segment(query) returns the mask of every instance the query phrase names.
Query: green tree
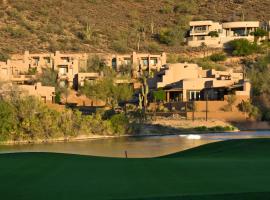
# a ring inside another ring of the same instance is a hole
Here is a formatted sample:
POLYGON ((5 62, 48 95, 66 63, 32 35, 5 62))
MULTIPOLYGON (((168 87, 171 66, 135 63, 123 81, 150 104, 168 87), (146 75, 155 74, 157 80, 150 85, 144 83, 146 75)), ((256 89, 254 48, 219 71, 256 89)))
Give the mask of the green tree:
POLYGON ((258 52, 260 48, 259 47, 256 43, 252 43, 250 42, 246 39, 236 39, 238 40, 234 40, 230 42, 229 43, 229 44, 232 50, 232 54, 235 56, 247 56, 252 54, 258 52))
POLYGON ((157 90, 159 91, 154 91, 153 94, 155 102, 156 101, 165 101, 166 99, 166 92, 163 90, 157 90))
POLYGON ((114 132, 115 133, 121 135, 126 134, 128 132, 129 126, 129 121, 125 114, 117 114, 113 116, 112 116, 110 120, 111 126, 114 132))
POLYGON ((106 102, 106 105, 113 107, 118 103, 121 101, 126 101, 131 98, 133 92, 131 86, 128 84, 117 84, 116 82, 117 78, 115 72, 111 71, 110 75, 106 75, 102 78, 98 80, 93 83, 86 82, 84 86, 79 90, 88 97, 93 98, 106 102))
POLYGON ((2 100, 0 100, 0 141, 6 140, 10 138, 11 137, 13 132, 16 131, 17 125, 17 121, 14 108, 11 104, 2 100))
POLYGON ((259 39, 264 37, 268 35, 268 32, 265 30, 261 28, 259 28, 252 33, 250 34, 254 35, 254 42, 257 43, 259 39))

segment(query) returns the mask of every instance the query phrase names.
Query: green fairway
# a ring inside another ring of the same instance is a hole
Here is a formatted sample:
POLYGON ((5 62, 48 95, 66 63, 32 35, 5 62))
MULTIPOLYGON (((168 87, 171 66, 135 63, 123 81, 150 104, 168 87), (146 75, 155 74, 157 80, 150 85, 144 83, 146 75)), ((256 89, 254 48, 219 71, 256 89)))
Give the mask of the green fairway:
POLYGON ((125 159, 103 158, 83 156, 59 154, 41 153, 30 153, 6 154, 0 155, 0 189, 1 199, 6 200, 14 200, 18 199, 23 200, 54 200, 103 199, 110 200, 114 199, 151 200, 161 199, 170 200, 229 200, 270 199, 270 139, 254 139, 250 140, 235 140, 210 144, 183 152, 159 158, 149 159, 125 159))

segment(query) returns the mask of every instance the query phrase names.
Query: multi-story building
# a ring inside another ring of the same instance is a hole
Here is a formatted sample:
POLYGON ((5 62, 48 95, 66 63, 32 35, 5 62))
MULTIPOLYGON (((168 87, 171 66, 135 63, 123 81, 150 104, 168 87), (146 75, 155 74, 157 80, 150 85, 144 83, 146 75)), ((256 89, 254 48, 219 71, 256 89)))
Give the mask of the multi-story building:
POLYGON ((212 100, 223 101, 226 95, 235 94, 239 98, 246 100, 250 98, 250 92, 251 88, 250 83, 243 78, 243 73, 238 73, 231 71, 204 70, 196 64, 182 63, 178 63, 176 64, 169 64, 166 69, 158 73, 158 75, 156 78, 156 85, 154 85, 153 89, 163 88, 166 92, 167 100, 168 102, 173 101, 179 102, 196 101, 203 101, 207 99, 212 100))
MULTIPOLYGON (((60 53, 58 50, 54 53, 30 53, 27 51, 23 54, 12 55, 10 59, 5 62, 0 62, 0 81, 10 82, 21 86, 30 91, 29 93, 42 97, 46 96, 46 99, 50 99, 49 95, 40 94, 31 88, 37 88, 41 90, 46 90, 46 88, 40 85, 34 86, 38 74, 42 74, 44 69, 51 69, 57 71, 58 75, 57 77, 59 86, 65 86, 72 87, 76 89, 80 86, 83 86, 85 81, 93 81, 101 77, 102 73, 89 72, 87 65, 89 60, 90 60, 95 56, 108 67, 114 68, 116 70, 120 70, 121 67, 131 67, 133 76, 138 77, 143 70, 152 71, 150 70, 159 71, 166 62, 166 54, 164 53, 159 55, 145 54, 138 54, 134 52, 131 54, 118 55, 114 54, 91 54, 83 53, 79 54, 71 53, 60 53)), ((47 93, 51 94, 53 93, 50 88, 47 93)))
POLYGON ((106 64, 111 67, 115 69, 119 69, 121 66, 125 66, 129 65, 133 67, 133 69, 137 72, 139 72, 143 70, 153 70, 158 71, 166 64, 167 58, 165 53, 159 54, 161 55, 153 54, 139 54, 135 52, 131 53, 133 54, 115 55, 109 55, 105 56, 106 64))
POLYGON ((187 38, 187 42, 188 46, 193 47, 198 47, 204 45, 211 47, 216 48, 224 47, 225 44, 233 40, 238 39, 246 39, 250 41, 254 41, 254 37, 253 33, 260 27, 260 21, 247 21, 231 22, 221 23, 210 21, 191 21, 190 26, 189 37, 187 38))
MULTIPOLYGON (((52 53, 31 54, 27 51, 22 55, 12 55, 11 59, 6 63, 7 66, 15 68, 12 70, 13 74, 17 73, 16 75, 28 73, 30 69, 35 69, 38 73, 42 73, 42 68, 50 68, 56 70, 58 73, 58 78, 60 85, 69 85, 70 87, 74 86, 77 87, 80 80, 78 80, 78 75, 80 72, 80 78, 88 76, 87 74, 83 75, 87 66, 88 59, 94 56, 98 56, 99 58, 106 66, 119 70, 121 66, 130 66, 134 70, 135 76, 138 76, 141 70, 155 70, 159 71, 166 62, 166 54, 162 53, 161 55, 143 54, 137 54, 135 51, 131 54, 120 55, 110 54, 88 54, 84 53, 80 54, 74 54, 60 53, 59 51, 52 53)), ((96 74, 90 78, 97 78, 96 74)))

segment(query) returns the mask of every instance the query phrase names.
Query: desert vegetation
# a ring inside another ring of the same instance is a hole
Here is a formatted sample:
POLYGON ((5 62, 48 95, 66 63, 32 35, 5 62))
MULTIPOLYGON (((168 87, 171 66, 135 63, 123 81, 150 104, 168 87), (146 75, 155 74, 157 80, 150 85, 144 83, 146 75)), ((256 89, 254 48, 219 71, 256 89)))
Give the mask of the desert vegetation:
POLYGON ((123 114, 118 114, 114 113, 108 117, 104 118, 105 112, 101 110, 92 115, 85 116, 80 112, 76 110, 65 109, 60 111, 51 108, 34 97, 28 96, 20 96, 14 87, 9 95, 1 96, 0 105, 0 141, 36 141, 41 140, 43 141, 57 139, 65 139, 74 138, 80 136, 103 135, 120 135, 130 133, 129 119, 123 114))
MULTIPOLYGON (((118 0, 84 0, 74 1, 56 0, 52 2, 47 0, 42 1, 32 0, 6 0, 0 2, 0 22, 1 26, 0 31, 0 60, 5 59, 9 53, 17 53, 27 50, 38 52, 61 50, 62 51, 84 51, 89 52, 93 51, 98 52, 110 51, 123 52, 135 50, 157 52, 161 51, 176 52, 184 49, 182 45, 184 37, 188 28, 188 23, 191 20, 210 19, 217 21, 236 20, 242 20, 244 15, 246 20, 269 20, 270 16, 268 10, 270 3, 267 1, 262 2, 258 0, 252 1, 233 1, 229 0, 221 1, 211 1, 185 0, 181 1, 173 0, 130 0, 126 1, 118 0)), ((259 32, 255 34, 259 37, 263 33, 259 32)), ((210 34, 215 37, 215 32, 210 34)))

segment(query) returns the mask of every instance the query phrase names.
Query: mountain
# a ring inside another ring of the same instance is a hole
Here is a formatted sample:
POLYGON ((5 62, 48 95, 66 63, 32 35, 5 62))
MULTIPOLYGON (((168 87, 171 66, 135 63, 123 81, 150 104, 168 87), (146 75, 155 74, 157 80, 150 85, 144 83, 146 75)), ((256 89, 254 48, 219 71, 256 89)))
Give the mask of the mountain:
POLYGON ((191 20, 208 19, 217 21, 242 20, 240 19, 253 20, 270 21, 270 15, 269 9, 270 5, 270 0, 162 0, 41 0, 3 0, 0 4, 0 48, 2 53, 19 53, 29 49, 32 52, 42 52, 59 50, 64 51, 72 51, 77 52, 81 51, 94 52, 123 52, 135 50, 145 51, 156 52, 160 51, 177 52, 183 50, 183 38, 188 27, 188 22, 191 20))

